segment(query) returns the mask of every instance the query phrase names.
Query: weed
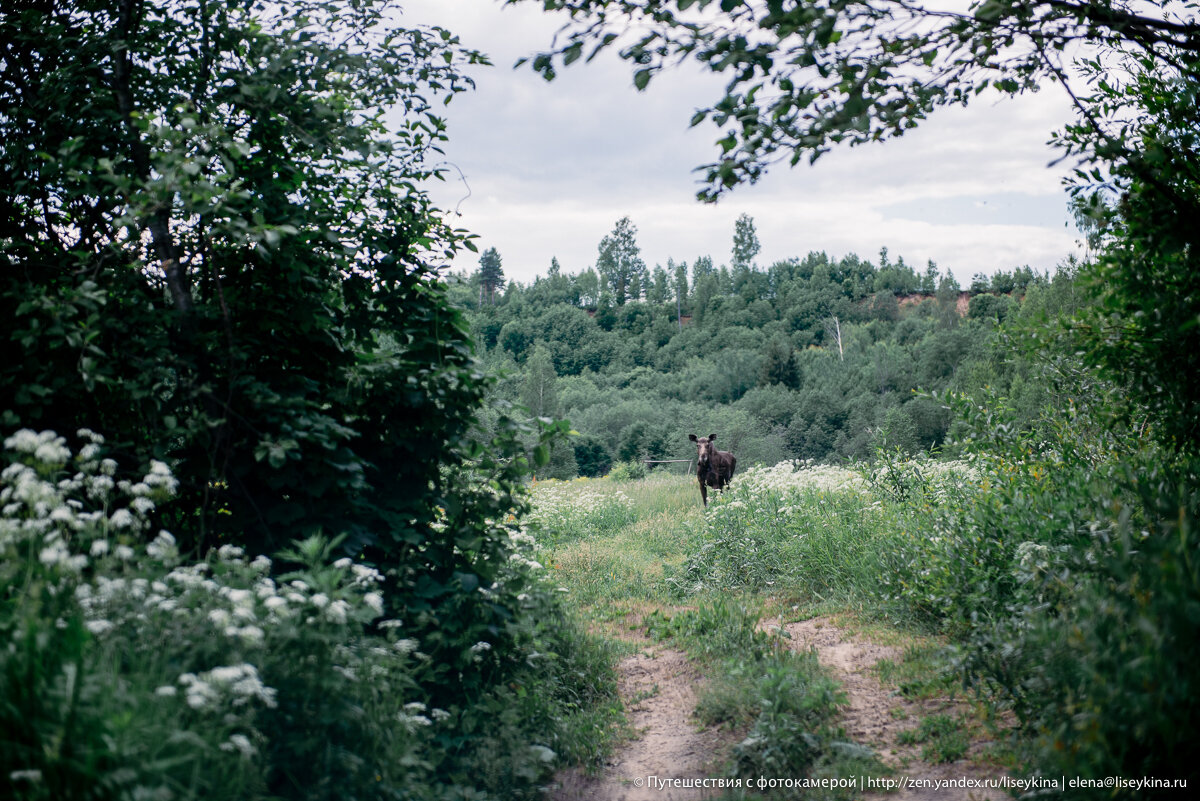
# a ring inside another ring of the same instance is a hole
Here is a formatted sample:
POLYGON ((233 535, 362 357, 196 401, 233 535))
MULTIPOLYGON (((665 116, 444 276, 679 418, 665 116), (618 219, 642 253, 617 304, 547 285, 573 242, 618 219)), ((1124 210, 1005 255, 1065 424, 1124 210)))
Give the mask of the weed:
POLYGON ((921 756, 924 761, 932 763, 944 763, 956 761, 966 754, 969 744, 967 733, 961 721, 947 714, 936 714, 925 717, 917 728, 904 731, 896 739, 902 745, 923 745, 921 756))

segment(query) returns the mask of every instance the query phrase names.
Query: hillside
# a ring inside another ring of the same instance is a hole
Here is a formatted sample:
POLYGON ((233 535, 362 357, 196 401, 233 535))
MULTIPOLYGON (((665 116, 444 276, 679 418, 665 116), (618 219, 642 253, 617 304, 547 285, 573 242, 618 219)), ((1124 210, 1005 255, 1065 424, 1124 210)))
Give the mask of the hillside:
POLYGON ((561 446, 543 476, 602 475, 616 462, 685 458, 693 454, 687 433, 718 434, 722 448, 734 450, 745 463, 774 464, 785 459, 858 460, 884 445, 912 453, 942 446, 951 423, 944 407, 924 393, 966 388, 986 379, 996 324, 1044 307, 1069 289, 1069 275, 1050 278, 1025 268, 976 280, 967 291, 931 263, 920 276, 901 259, 891 262, 885 249, 876 264, 851 255, 836 260, 816 252, 762 269, 752 264, 715 268, 709 258, 647 271, 622 287, 591 269, 572 276, 556 270, 526 286, 510 283, 502 293, 482 292, 482 271, 462 278, 455 299, 468 309, 473 332, 489 368, 506 376, 496 391, 500 399, 527 405, 535 416, 566 417, 578 433, 568 454, 561 446))

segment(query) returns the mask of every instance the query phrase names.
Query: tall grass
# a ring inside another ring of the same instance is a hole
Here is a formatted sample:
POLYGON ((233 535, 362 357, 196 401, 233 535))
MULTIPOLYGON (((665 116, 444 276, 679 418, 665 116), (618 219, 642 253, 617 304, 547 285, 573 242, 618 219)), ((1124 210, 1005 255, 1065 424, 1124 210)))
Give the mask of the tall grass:
POLYGON ((681 568, 685 554, 695 547, 697 532, 703 526, 699 494, 693 479, 659 472, 641 480, 582 479, 566 482, 539 482, 534 489, 534 510, 529 519, 528 529, 542 548, 541 555, 554 580, 569 591, 572 602, 582 607, 629 601, 668 601, 672 595, 667 580, 681 568))

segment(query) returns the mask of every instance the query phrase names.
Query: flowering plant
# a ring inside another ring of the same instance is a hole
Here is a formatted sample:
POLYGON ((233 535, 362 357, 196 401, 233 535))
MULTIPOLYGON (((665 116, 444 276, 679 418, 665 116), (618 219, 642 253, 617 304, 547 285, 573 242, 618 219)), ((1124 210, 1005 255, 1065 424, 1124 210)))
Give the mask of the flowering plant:
POLYGON ((272 560, 226 543, 199 561, 186 562, 170 532, 151 530, 149 514, 176 489, 168 466, 156 461, 140 482, 113 481, 116 464, 100 457, 104 438, 87 430, 77 433, 84 444, 75 455, 55 433, 21 430, 3 442, 13 461, 0 474, 0 666, 1 728, 7 733, 0 747, 0 782, 8 797, 61 799, 89 795, 92 787, 107 787, 115 798, 251 797, 266 793, 305 798, 333 785, 409 792, 427 768, 420 755, 450 713, 427 708, 415 678, 425 658, 399 621, 380 621, 384 608, 380 572, 345 558, 329 563, 334 542, 312 536, 281 555, 300 569, 271 576, 272 560))

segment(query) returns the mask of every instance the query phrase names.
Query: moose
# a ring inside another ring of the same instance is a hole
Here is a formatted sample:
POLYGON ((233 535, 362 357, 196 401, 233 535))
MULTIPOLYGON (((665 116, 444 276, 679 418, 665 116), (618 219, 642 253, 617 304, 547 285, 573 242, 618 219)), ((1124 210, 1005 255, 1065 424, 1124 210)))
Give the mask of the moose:
POLYGON ((697 444, 698 454, 697 474, 703 503, 706 507, 708 486, 722 491, 731 481, 736 465, 736 459, 731 452, 718 451, 715 444, 716 434, 698 438, 695 434, 690 434, 689 439, 697 444))

